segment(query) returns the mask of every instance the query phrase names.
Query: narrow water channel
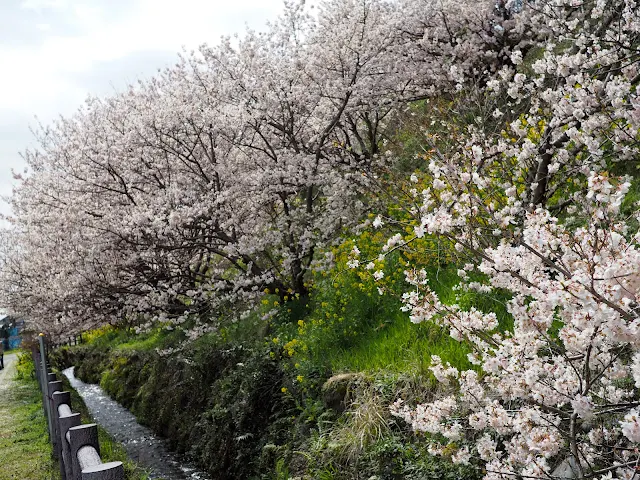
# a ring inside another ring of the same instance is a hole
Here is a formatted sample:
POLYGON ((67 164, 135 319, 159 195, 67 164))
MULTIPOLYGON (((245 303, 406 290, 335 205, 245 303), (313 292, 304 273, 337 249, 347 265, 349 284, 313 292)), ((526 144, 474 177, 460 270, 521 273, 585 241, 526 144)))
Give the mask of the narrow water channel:
POLYGON ((64 374, 83 399, 95 422, 102 426, 110 435, 123 445, 129 457, 150 472, 150 479, 179 480, 207 480, 208 477, 168 450, 166 442, 157 436, 149 429, 138 424, 133 414, 112 399, 97 385, 87 384, 76 378, 74 374, 74 366, 63 371, 64 374))

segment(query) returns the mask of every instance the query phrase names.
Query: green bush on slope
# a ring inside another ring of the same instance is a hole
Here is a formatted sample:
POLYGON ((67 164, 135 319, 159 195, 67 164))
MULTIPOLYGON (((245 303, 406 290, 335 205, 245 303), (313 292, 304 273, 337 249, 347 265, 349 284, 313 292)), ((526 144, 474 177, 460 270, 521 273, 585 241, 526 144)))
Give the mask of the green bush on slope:
MULTIPOLYGON (((472 470, 462 470, 427 454, 424 442, 388 413, 388 405, 399 396, 418 401, 433 395, 436 385, 427 369, 431 354, 438 354, 457 365, 466 361, 466 350, 434 324, 412 325, 399 308, 399 300, 393 295, 369 295, 367 280, 350 271, 342 273, 339 290, 333 281, 319 281, 310 298, 277 306, 279 313, 273 317, 267 338, 261 336, 262 326, 256 321, 253 332, 233 323, 169 354, 165 351, 175 343, 175 333, 159 330, 139 336, 130 332, 111 330, 95 336, 88 344, 60 349, 54 355, 59 363, 76 363, 78 377, 101 384, 111 396, 130 409, 145 424, 167 438, 174 449, 188 455, 216 478, 276 478, 284 472, 291 477, 315 478, 381 478, 473 478, 472 470), (323 403, 322 386, 334 373, 356 372, 349 384, 344 413, 336 412, 323 403)), ((501 310, 506 299, 464 293, 464 301, 477 308, 501 310)), ((444 291, 456 283, 455 271, 434 266, 434 284, 444 291)), ((273 308, 274 296, 264 308, 273 308)), ((503 322, 509 323, 503 310, 503 322)))

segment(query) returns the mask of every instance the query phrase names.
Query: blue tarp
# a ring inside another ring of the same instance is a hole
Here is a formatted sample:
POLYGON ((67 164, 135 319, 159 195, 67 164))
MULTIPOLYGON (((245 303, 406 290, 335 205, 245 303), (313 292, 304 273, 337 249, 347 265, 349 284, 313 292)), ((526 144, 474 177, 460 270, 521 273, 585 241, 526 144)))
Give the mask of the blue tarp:
POLYGON ((0 339, 4 344, 5 348, 14 349, 19 347, 21 343, 21 338, 20 333, 23 327, 24 323, 23 321, 18 321, 15 326, 8 331, 9 335, 9 339, 0 339))
POLYGON ((19 335, 19 331, 17 327, 16 327, 9 330, 9 348, 11 349, 18 348, 21 342, 21 338, 19 335))

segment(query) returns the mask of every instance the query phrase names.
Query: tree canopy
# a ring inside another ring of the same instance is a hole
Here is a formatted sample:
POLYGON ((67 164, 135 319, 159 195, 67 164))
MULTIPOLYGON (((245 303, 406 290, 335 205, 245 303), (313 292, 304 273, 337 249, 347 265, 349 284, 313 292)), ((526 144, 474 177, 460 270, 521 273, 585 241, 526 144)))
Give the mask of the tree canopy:
MULTIPOLYGON (((466 309, 438 298, 418 265, 408 265, 405 308, 413 322, 434 321, 448 328, 452 337, 471 344, 473 369, 461 370, 433 357, 433 373, 457 392, 422 406, 393 405, 393 412, 429 435, 433 452, 484 468, 485 478, 563 478, 568 468, 576 478, 635 478, 638 467, 640 362, 640 258, 638 252, 637 166, 639 158, 640 10, 633 0, 428 1, 325 0, 315 12, 301 3, 288 3, 282 16, 267 29, 183 55, 175 65, 113 97, 88 99, 75 115, 38 130, 39 147, 24 154, 30 170, 12 196, 12 228, 3 235, 1 281, 4 305, 27 315, 45 331, 71 333, 110 322, 182 321, 192 313, 202 319, 223 302, 249 302, 266 290, 306 296, 308 276, 325 248, 352 228, 394 227, 394 217, 365 222, 365 215, 381 207, 375 191, 382 176, 399 163, 387 146, 408 106, 423 100, 437 120, 423 127, 423 164, 409 179, 413 187, 395 199, 414 220, 413 230, 392 236, 381 256, 427 236, 438 240, 460 264, 460 289, 508 290, 513 328, 500 330, 494 313, 466 309)), ((360 268, 359 251, 355 248, 350 266, 360 268)))

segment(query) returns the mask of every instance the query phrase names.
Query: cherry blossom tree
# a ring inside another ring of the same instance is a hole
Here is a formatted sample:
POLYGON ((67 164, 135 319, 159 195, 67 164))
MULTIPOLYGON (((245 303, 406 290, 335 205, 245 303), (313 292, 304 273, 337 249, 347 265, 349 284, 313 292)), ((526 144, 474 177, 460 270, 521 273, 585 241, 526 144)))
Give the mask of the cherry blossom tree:
POLYGON ((262 33, 250 31, 236 41, 226 38, 217 46, 203 46, 199 51, 183 55, 176 65, 110 98, 90 98, 76 114, 37 131, 38 148, 24 154, 31 171, 11 198, 14 211, 12 241, 17 245, 4 260, 3 282, 7 306, 26 312, 46 329, 83 329, 106 322, 139 321, 160 316, 179 323, 192 313, 206 320, 223 301, 248 301, 267 290, 285 295, 307 294, 306 275, 317 253, 346 228, 356 223, 367 208, 363 196, 382 157, 379 151, 399 107, 409 101, 456 89, 452 78, 480 78, 496 70, 504 48, 495 34, 504 22, 489 3, 471 13, 456 3, 390 2, 379 0, 331 0, 323 2, 314 16, 303 2, 288 4, 282 17, 262 33))
POLYGON ((627 192, 637 181, 632 177, 638 157, 637 49, 640 19, 634 2, 565 2, 512 3, 513 20, 522 33, 507 62, 482 86, 473 78, 460 78, 458 90, 467 102, 460 110, 473 115, 466 132, 443 145, 427 137, 429 165, 425 176, 428 188, 409 192, 420 206, 411 210, 416 222, 412 238, 392 237, 386 248, 400 248, 425 235, 437 236, 461 256, 460 288, 490 292, 497 287, 512 293, 508 308, 514 322, 513 330, 500 332, 495 314, 443 303, 429 286, 425 271, 409 268, 406 279, 413 287, 403 298, 413 322, 434 321, 448 328, 452 337, 471 346, 470 362, 476 367, 462 371, 433 356, 432 372, 441 383, 450 385, 436 401, 416 407, 397 402, 391 410, 420 431, 428 432, 434 454, 448 455, 455 462, 481 465, 487 479, 520 478, 636 478, 638 463, 638 325, 639 278, 637 210, 627 192), (477 270, 486 280, 473 282, 468 275, 477 270))

